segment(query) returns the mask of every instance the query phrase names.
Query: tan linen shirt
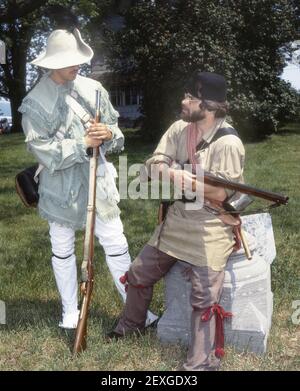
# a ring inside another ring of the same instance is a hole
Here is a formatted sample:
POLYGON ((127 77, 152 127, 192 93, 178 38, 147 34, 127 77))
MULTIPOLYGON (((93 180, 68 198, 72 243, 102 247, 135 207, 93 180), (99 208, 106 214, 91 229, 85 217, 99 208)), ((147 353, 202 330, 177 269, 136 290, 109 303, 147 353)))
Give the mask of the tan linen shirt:
MULTIPOLYGON (((225 224, 218 218, 204 208, 197 210, 186 210, 185 204, 178 200, 173 203, 169 210, 164 222, 157 227, 148 244, 176 258, 198 266, 208 266, 217 271, 223 270, 235 242, 231 226, 225 224)), ((243 144, 237 136, 231 135, 226 135, 213 142, 205 149, 196 152, 195 156, 203 169, 219 177, 236 182, 243 183, 243 170, 245 154, 243 144)), ((149 171, 152 164, 164 162, 170 166, 174 161, 184 164, 188 161, 187 140, 187 131, 188 123, 180 120, 170 126, 161 139, 151 158, 146 161, 146 165, 149 171)), ((209 143, 219 128, 232 126, 224 120, 218 120, 215 127, 202 136, 209 143)))

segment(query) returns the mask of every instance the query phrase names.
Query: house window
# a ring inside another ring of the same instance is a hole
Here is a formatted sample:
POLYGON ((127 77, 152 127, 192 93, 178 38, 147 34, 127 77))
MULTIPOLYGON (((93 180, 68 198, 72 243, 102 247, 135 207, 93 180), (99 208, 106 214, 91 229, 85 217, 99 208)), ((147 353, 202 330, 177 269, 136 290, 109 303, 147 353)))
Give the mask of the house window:
POLYGON ((124 91, 118 88, 113 88, 110 92, 110 96, 111 102, 113 106, 124 106, 124 91))
POLYGON ((117 87, 110 90, 110 98, 113 105, 114 106, 119 106, 117 107, 124 106, 139 105, 141 104, 141 100, 142 98, 139 91, 136 87, 126 87, 122 89, 117 87))
POLYGON ((137 105, 138 103, 138 95, 137 88, 135 87, 127 87, 125 91, 125 104, 128 105, 137 105))

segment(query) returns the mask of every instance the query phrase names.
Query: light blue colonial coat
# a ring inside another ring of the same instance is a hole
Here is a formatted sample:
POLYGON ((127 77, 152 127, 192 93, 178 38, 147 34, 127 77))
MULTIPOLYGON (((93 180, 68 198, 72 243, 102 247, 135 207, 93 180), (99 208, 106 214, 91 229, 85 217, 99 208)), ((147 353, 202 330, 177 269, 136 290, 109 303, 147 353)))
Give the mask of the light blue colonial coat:
MULTIPOLYGON (((44 166, 39 176, 39 197, 38 209, 41 216, 51 222, 77 229, 82 228, 86 220, 86 211, 88 195, 89 165, 89 158, 86 153, 86 147, 84 141, 85 129, 80 119, 73 111, 66 102, 66 95, 73 91, 78 94, 76 99, 87 112, 93 117, 95 112, 95 89, 101 90, 101 122, 107 124, 113 135, 112 140, 104 143, 101 147, 104 152, 119 151, 123 150, 124 137, 118 126, 118 113, 111 104, 107 92, 100 83, 92 79, 84 77, 78 75, 74 81, 61 85, 54 82, 48 72, 24 99, 19 109, 22 114, 22 124, 28 149, 35 157, 38 162, 44 166), (59 139, 57 135, 58 130, 63 133, 63 139, 59 139)), ((117 205, 119 201, 119 196, 116 186, 111 164, 100 159, 97 180, 97 196, 96 201, 97 213, 103 221, 107 221, 119 215, 120 211, 117 205)))

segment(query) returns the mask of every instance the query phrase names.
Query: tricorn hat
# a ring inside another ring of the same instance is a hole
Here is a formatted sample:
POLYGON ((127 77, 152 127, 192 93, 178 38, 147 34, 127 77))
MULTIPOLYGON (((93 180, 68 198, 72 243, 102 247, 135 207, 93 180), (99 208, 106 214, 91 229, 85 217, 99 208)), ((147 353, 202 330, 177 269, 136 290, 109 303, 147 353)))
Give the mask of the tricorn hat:
POLYGON ((226 97, 227 91, 226 82, 225 78, 221 75, 215 73, 207 72, 201 72, 198 70, 196 70, 188 81, 185 87, 186 92, 188 92, 194 96, 200 99, 215 101, 220 102, 226 102, 226 97))
POLYGON ((88 62, 93 56, 93 50, 84 42, 78 29, 76 27, 72 33, 66 30, 58 29, 53 31, 48 38, 46 48, 36 59, 31 62, 31 64, 48 69, 60 69, 75 65, 79 65, 88 62))

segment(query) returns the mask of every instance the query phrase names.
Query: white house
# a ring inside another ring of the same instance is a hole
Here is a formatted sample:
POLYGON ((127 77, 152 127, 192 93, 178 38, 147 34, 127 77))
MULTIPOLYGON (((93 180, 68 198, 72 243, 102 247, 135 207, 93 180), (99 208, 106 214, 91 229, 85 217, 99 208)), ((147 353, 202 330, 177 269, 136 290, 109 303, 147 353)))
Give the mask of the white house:
MULTIPOLYGON (((135 124, 137 120, 141 115, 140 109, 142 98, 142 94, 138 84, 133 75, 126 79, 126 77, 112 72, 108 65, 106 60, 110 56, 110 52, 103 50, 96 52, 91 62, 92 70, 91 77, 101 82, 108 91, 113 105, 119 113, 120 117, 119 121, 122 126, 131 126, 135 124)), ((105 42, 105 30, 114 31, 114 32, 120 30, 124 25, 124 17, 117 14, 112 14, 106 18, 97 38, 98 42, 100 41, 105 42)))

